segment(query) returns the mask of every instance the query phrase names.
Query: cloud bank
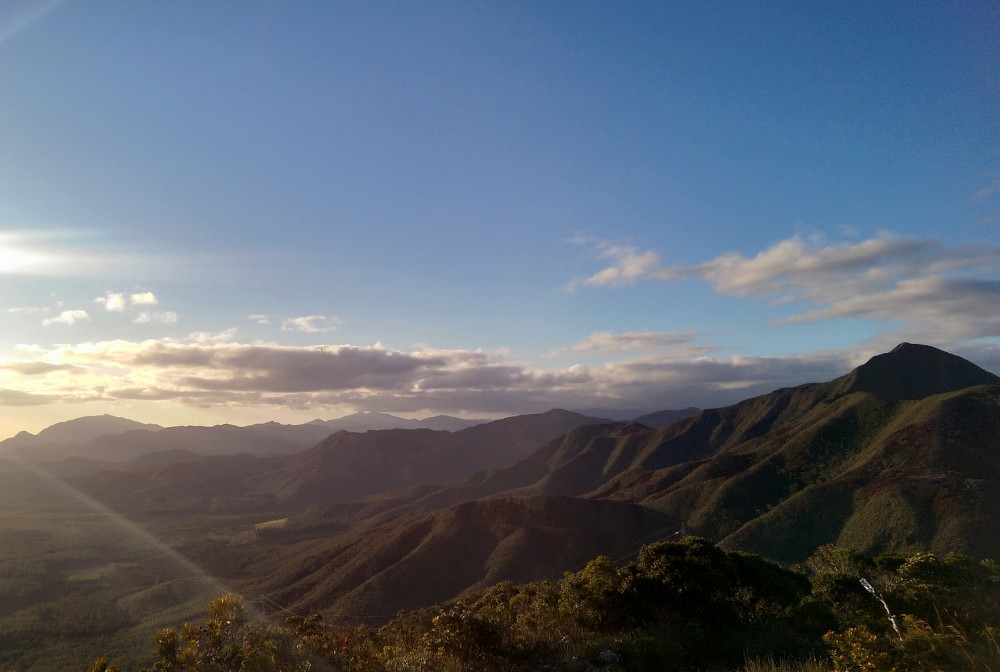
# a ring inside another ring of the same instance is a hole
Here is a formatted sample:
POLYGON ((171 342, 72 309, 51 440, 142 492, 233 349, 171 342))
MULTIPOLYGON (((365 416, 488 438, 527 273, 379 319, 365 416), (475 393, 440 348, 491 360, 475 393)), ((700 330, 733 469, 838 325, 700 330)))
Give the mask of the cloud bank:
MULTIPOLYGON (((534 412, 554 407, 578 407, 598 405, 672 407, 692 404, 708 407, 732 403, 746 396, 809 380, 821 381, 843 374, 858 362, 844 353, 819 353, 807 356, 691 358, 684 349, 590 366, 578 364, 560 368, 540 369, 511 360, 505 353, 477 350, 445 350, 426 347, 407 352, 376 346, 326 345, 301 347, 223 342, 207 338, 186 343, 167 339, 138 341, 115 340, 45 348, 34 346, 22 348, 23 358, 0 362, 0 381, 6 384, 12 404, 49 403, 55 398, 76 401, 170 401, 195 406, 262 405, 290 408, 350 407, 360 410, 507 413, 534 412)), ((685 341, 679 337, 651 334, 600 334, 593 335, 587 342, 617 348, 620 341, 685 341)))

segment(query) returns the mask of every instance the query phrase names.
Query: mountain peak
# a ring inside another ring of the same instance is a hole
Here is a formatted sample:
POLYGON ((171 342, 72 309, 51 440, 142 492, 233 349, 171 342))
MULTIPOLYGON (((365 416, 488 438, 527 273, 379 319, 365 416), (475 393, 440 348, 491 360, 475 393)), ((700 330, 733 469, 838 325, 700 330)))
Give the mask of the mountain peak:
POLYGON ((119 434, 134 430, 158 431, 164 428, 160 425, 143 423, 120 417, 107 414, 82 417, 57 423, 43 429, 35 435, 23 431, 13 437, 2 442, 4 448, 15 449, 46 443, 82 444, 104 435, 119 434))
POLYGON ((876 356, 841 379, 842 393, 867 392, 898 399, 915 399, 958 390, 978 385, 1000 385, 1000 377, 988 372, 965 359, 931 346, 903 342, 890 351, 876 356))
POLYGON ((915 344, 907 342, 901 342, 888 353, 883 354, 891 354, 895 353, 898 356, 918 356, 922 353, 928 356, 934 356, 935 353, 949 354, 935 347, 921 344, 915 344))

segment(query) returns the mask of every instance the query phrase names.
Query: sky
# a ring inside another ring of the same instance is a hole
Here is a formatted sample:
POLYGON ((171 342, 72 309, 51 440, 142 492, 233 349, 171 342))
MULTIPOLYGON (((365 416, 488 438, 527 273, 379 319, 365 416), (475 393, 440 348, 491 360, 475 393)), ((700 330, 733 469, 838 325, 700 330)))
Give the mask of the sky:
POLYGON ((366 410, 424 416, 496 417, 554 409, 719 407, 785 386, 832 379, 903 341, 936 345, 1000 374, 1000 6, 992 2, 676 2, 172 2, 8 0, 0 10, 0 438, 79 416, 106 413, 163 425, 308 421, 366 410))

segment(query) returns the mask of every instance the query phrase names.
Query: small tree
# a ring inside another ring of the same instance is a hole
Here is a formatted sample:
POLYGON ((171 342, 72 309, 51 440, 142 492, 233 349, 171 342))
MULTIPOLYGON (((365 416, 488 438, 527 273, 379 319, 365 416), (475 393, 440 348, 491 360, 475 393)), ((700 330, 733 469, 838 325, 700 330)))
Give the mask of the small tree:
POLYGON ((158 658, 152 668, 152 672, 272 672, 279 669, 288 672, 305 672, 312 668, 303 647, 289 635, 273 627, 250 623, 242 599, 229 593, 209 603, 207 618, 204 627, 185 624, 178 630, 163 629, 154 637, 158 658))
POLYGON ((601 631, 611 627, 620 627, 626 620, 626 614, 622 612, 622 597, 623 577, 617 566, 607 556, 599 556, 588 563, 584 569, 576 573, 567 573, 561 584, 559 611, 578 625, 601 631))

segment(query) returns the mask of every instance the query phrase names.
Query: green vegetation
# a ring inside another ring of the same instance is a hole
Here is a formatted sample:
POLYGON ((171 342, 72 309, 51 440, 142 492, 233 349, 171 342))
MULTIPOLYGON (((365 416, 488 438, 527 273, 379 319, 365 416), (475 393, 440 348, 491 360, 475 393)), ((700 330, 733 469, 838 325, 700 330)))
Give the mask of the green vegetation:
POLYGON ((141 660, 127 652, 148 650, 149 633, 167 625, 195 616, 218 591, 195 578, 160 553, 130 538, 99 514, 62 512, 55 516, 26 510, 11 511, 0 508, 0 669, 49 670, 74 669, 96 649, 122 660, 141 660))
MULTIPOLYGON (((155 637, 156 660, 147 672, 297 671, 335 669, 350 672, 428 672, 549 670, 568 671, 712 670, 750 672, 930 672, 936 670, 986 672, 1000 669, 1000 569, 993 561, 977 562, 966 556, 922 554, 865 557, 842 547, 825 546, 793 571, 744 553, 724 551, 703 539, 689 538, 681 542, 646 545, 633 563, 621 568, 602 556, 558 582, 500 583, 469 599, 401 614, 383 626, 327 625, 319 615, 288 618, 283 628, 255 623, 240 599, 230 594, 211 602, 204 625, 161 630, 155 637), (890 620, 887 608, 893 610, 899 633, 890 620), (860 581, 870 582, 871 594, 860 581)), ((90 671, 109 672, 117 669, 100 658, 90 671)))
POLYGON ((154 660, 149 645, 150 634, 162 628, 197 619, 207 602, 220 594, 219 584, 205 576, 196 575, 170 548, 178 549, 212 571, 212 576, 232 581, 252 553, 260 552, 257 546, 237 546, 227 540, 264 519, 260 516, 158 516, 155 522, 159 544, 149 535, 137 534, 135 524, 111 513, 81 505, 78 498, 29 473, 0 478, 0 669, 39 672, 76 669, 97 650, 133 670, 154 660))

